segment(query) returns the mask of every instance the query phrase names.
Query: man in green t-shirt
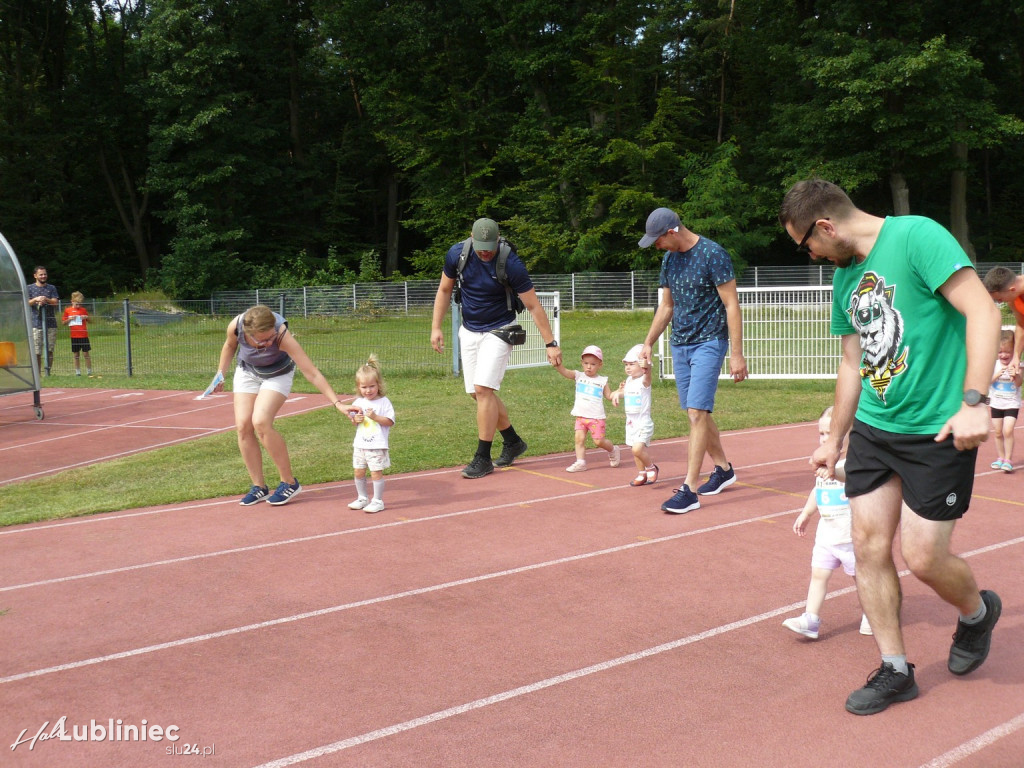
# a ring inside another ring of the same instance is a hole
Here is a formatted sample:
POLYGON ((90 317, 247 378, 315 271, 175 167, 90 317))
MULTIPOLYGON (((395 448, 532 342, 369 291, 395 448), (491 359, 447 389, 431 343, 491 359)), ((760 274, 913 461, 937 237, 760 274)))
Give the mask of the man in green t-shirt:
POLYGON ((879 217, 857 209, 841 187, 817 179, 798 183, 786 194, 778 217, 800 251, 835 264, 831 331, 841 337, 842 359, 838 373, 830 436, 810 458, 819 476, 832 478, 844 438, 850 433, 845 485, 852 513, 858 592, 883 660, 881 666, 846 700, 847 711, 862 715, 878 713, 894 702, 912 700, 918 693, 913 664, 908 663, 900 623, 901 589, 892 551, 896 529, 901 530, 901 553, 912 573, 960 612, 947 664, 952 674, 965 675, 985 662, 1002 603, 994 591, 980 592, 969 564, 949 550, 953 528, 970 503, 978 444, 986 440, 991 429, 986 397, 995 359, 1001 316, 956 240, 936 222, 919 216, 879 217))

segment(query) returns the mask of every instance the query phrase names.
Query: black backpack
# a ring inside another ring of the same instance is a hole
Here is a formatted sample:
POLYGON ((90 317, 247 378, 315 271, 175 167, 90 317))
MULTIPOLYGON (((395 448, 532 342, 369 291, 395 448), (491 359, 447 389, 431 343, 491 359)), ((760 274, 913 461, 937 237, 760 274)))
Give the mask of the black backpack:
MULTIPOLYGON (((507 304, 507 308, 518 314, 526 309, 519 296, 509 283, 506 272, 506 265, 508 257, 513 247, 505 238, 499 238, 499 245, 495 263, 495 272, 497 280, 505 287, 507 304)), ((467 238, 463 243, 462 253, 457 264, 456 287, 454 294, 454 302, 461 305, 461 280, 462 272, 467 261, 472 244, 472 238, 467 238)))

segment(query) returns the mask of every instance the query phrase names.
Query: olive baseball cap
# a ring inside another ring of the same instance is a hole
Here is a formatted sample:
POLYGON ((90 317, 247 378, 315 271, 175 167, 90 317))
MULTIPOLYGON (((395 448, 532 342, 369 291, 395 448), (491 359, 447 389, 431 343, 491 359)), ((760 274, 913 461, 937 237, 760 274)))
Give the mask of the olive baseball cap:
POLYGON ((472 243, 473 247, 476 252, 485 251, 496 251, 498 247, 499 228, 496 222, 487 218, 481 218, 474 222, 472 229, 472 243))
POLYGON ((663 235, 670 230, 679 227, 681 223, 679 216, 671 209, 662 207, 654 210, 647 218, 644 237, 638 243, 639 247, 646 248, 652 245, 663 235))

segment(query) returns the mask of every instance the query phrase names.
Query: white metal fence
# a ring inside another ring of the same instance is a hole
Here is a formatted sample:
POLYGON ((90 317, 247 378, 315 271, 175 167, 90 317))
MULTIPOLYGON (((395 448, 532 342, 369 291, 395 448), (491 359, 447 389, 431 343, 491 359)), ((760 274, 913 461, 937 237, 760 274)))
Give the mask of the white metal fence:
MULTIPOLYGON (((513 347, 508 365, 508 369, 547 366, 548 362, 545 344, 528 310, 518 314, 516 321, 526 330, 526 343, 513 347)), ((548 317, 555 340, 560 338, 561 323, 560 292, 538 292, 537 296, 548 317)), ((458 375, 461 371, 458 332, 461 321, 458 305, 453 304, 450 329, 453 373, 458 375)))
MULTIPOLYGON (((829 333, 832 293, 831 286, 791 286, 768 288, 738 288, 743 324, 743 350, 751 378, 795 379, 820 379, 835 378, 841 357, 840 340, 829 333)), ((658 340, 659 370, 661 378, 674 379, 669 343, 670 329, 658 340)), ((730 378, 727 357, 719 378, 730 378)))
MULTIPOLYGON (((447 343, 454 356, 435 354, 429 344, 430 316, 437 287, 436 279, 293 289, 230 292, 199 301, 133 302, 85 302, 91 314, 90 337, 104 368, 136 374, 161 373, 173 370, 190 373, 207 372, 223 342, 224 329, 230 318, 256 303, 265 303, 288 317, 293 330, 324 372, 333 375, 352 373, 371 350, 386 355, 391 370, 446 373, 459 371, 456 342, 447 343)), ((839 340, 828 333, 831 292, 830 282, 807 284, 800 281, 785 285, 738 287, 744 326, 744 351, 752 378, 834 378, 840 357, 839 340)), ((657 302, 657 270, 643 272, 605 273, 533 277, 558 339, 563 312, 575 309, 633 309, 653 312, 657 302)), ((528 332, 528 343, 514 352, 513 366, 545 364, 546 355, 531 319, 523 315, 521 323, 528 332)), ((789 269, 790 276, 831 280, 831 267, 813 265, 789 269)), ((663 340, 659 346, 661 376, 673 377, 669 351, 663 340)), ((54 373, 67 373, 70 365, 66 354, 60 354, 54 366, 54 373)), ((761 281, 774 281, 781 273, 753 270, 761 281)), ((1024 262, 1000 264, 1024 274, 1024 262)), ((981 276, 996 264, 978 264, 981 276)), ((1005 321, 1014 322, 1008 310, 1004 308, 1005 321)))
MULTIPOLYGON (((419 314, 431 312, 437 289, 437 280, 410 280, 401 282, 358 283, 336 286, 309 286, 300 288, 247 290, 215 293, 209 300, 209 313, 214 314, 236 314, 255 304, 265 304, 290 317, 364 311, 368 308, 391 313, 419 314)), ((559 275, 535 275, 531 277, 537 293, 558 293, 568 309, 649 309, 657 305, 658 270, 618 273, 582 273, 559 275)))
MULTIPOLYGON (((329 286, 316 286, 217 292, 208 299, 210 314, 236 314, 253 305, 261 303, 278 309, 283 306, 287 316, 309 316, 322 313, 359 312, 371 307, 378 311, 413 314, 430 311, 437 289, 437 278, 329 286)), ((658 303, 658 269, 625 272, 605 272, 531 275, 538 292, 559 292, 565 310, 594 309, 652 310, 658 303)), ((834 267, 826 263, 812 263, 804 265, 749 267, 736 279, 739 288, 785 288, 796 286, 826 286, 831 284, 834 267)), ((983 262, 977 264, 978 274, 982 276, 992 267, 1003 266, 1024 275, 1024 262, 983 262)))

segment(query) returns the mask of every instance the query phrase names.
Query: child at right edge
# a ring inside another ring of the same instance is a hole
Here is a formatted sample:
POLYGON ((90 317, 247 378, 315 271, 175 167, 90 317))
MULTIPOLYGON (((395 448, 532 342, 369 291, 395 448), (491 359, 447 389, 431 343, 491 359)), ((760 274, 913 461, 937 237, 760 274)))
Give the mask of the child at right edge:
MULTIPOLYGON (((799 537, 806 535, 809 518, 815 511, 820 515, 812 555, 812 570, 805 611, 801 616, 786 619, 782 624, 791 631, 813 640, 818 638, 820 627, 820 613, 827 591, 828 582, 834 570, 841 566, 848 575, 855 578, 855 561, 851 530, 851 510, 845 491, 845 477, 837 464, 836 479, 818 476, 802 511, 794 523, 793 530, 799 537)), ((818 422, 819 442, 824 443, 830 434, 832 405, 821 414, 818 422)), ((866 616, 862 615, 859 633, 870 636, 872 632, 866 616)))
POLYGON ((1014 334, 1013 330, 1002 330, 1000 334, 999 348, 989 392, 991 420, 995 434, 996 460, 992 462, 991 468, 1010 473, 1014 471, 1012 456, 1014 448, 1014 431, 1022 401, 1021 396, 1022 375, 1019 366, 1013 366, 1014 334))

